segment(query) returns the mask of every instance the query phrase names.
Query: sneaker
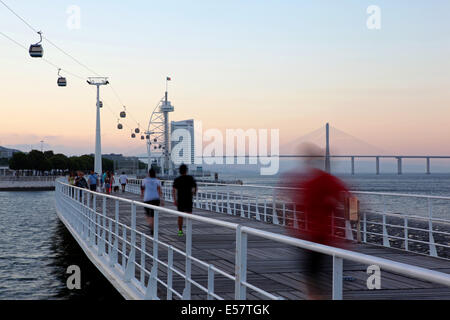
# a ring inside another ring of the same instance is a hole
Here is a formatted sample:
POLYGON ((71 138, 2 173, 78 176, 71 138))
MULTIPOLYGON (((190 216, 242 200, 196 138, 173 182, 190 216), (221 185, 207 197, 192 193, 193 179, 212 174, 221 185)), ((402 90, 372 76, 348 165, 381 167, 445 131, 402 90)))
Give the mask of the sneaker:
POLYGON ((178 232, 178 236, 183 236, 184 234, 182 230, 179 230, 178 232))

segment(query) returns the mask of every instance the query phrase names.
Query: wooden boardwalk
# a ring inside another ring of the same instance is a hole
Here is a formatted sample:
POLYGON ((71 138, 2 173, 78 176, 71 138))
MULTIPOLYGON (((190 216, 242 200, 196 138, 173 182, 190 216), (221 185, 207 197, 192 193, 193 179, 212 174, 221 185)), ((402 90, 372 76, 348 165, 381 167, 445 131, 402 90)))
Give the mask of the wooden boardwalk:
MULTIPOLYGON (((305 283, 308 278, 304 265, 304 250, 249 235, 248 242, 247 282, 271 293, 287 299, 306 299, 305 283)), ((345 299, 450 299, 450 288, 410 278, 381 270, 381 290, 368 290, 366 284, 368 276, 366 272, 368 266, 344 260, 344 277, 352 277, 343 283, 343 295, 345 299)), ((214 266, 230 275, 234 275, 235 253, 235 231, 228 229, 193 221, 192 253, 194 257, 214 266)), ((450 274, 450 261, 383 247, 363 244, 354 244, 352 250, 366 254, 431 269, 450 274)), ((214 218, 280 234, 287 234, 284 227, 239 217, 194 208, 194 215, 214 218)), ((185 247, 185 238, 177 235, 177 218, 161 213, 159 217, 159 240, 183 251, 185 247)), ((216 273, 214 292, 225 299, 234 299, 234 281, 216 273)), ((320 273, 316 282, 326 300, 331 298, 331 267, 320 273)), ((192 262, 192 279, 207 288, 207 269, 192 262)), ((137 207, 137 230, 149 234, 150 230, 146 222, 143 208, 137 207)), ((120 222, 130 226, 131 205, 120 202, 120 222)), ((185 257, 175 253, 173 258, 175 268, 184 272, 185 264, 185 257)), ((184 287, 184 279, 174 273, 173 280, 173 288, 181 294, 184 287)), ((206 294, 192 284, 192 299, 206 299, 206 294)), ((140 196, 129 193, 118 193, 113 195, 141 202, 140 196)), ((167 268, 159 264, 158 277, 165 282, 167 277, 167 268)), ((247 288, 247 299, 265 299, 265 297, 247 288)), ((167 263, 167 250, 159 245, 159 259, 167 263)), ((158 288, 158 297, 165 300, 167 289, 159 283, 158 288)), ((107 201, 107 215, 114 218, 114 203, 107 201)), ((138 268, 135 277, 147 283, 148 275, 141 279, 138 268)), ((172 203, 165 201, 165 208, 175 209, 172 203)), ((146 259, 147 270, 151 270, 152 260, 146 259)), ((151 253, 152 243, 149 239, 145 244, 151 253)), ((135 261, 140 262, 141 258, 138 250, 135 261)), ((100 211, 102 205, 99 201, 96 209, 100 211)), ((137 244, 142 240, 137 236, 137 244)), ((119 263, 123 260, 119 254, 119 263)))

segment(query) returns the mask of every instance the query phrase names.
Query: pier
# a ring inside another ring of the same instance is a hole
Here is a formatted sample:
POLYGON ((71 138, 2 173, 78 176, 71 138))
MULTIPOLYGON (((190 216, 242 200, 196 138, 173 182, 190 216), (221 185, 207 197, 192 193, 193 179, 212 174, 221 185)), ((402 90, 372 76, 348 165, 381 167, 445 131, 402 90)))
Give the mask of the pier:
POLYGON ((290 205, 276 196, 274 190, 261 187, 255 198, 250 197, 249 186, 220 186, 212 184, 201 184, 195 202, 194 215, 177 212, 171 202, 171 181, 164 182, 165 207, 156 207, 154 234, 152 238, 144 217, 144 207, 153 207, 140 202, 138 180, 127 186, 127 192, 114 195, 106 195, 78 189, 58 180, 56 187, 56 200, 58 215, 89 258, 126 299, 306 299, 305 282, 308 278, 301 263, 304 250, 313 250, 328 255, 333 267, 321 274, 319 286, 324 289, 323 298, 342 299, 450 299, 450 261, 445 257, 449 250, 448 233, 445 228, 447 221, 431 216, 425 218, 427 239, 409 237, 423 227, 414 225, 421 217, 400 217, 407 224, 391 221, 387 211, 377 219, 367 214, 361 222, 362 244, 355 241, 356 228, 345 221, 336 221, 336 234, 347 240, 349 249, 329 247, 290 237, 285 228, 299 212, 290 215, 290 205), (369 290, 366 283, 368 277, 367 268, 370 264, 381 267, 381 290, 369 290), (177 237, 177 216, 185 217, 185 236, 177 237), (399 227, 407 233, 401 235, 391 231, 399 227), (417 243, 423 244, 415 249, 417 243))
POLYGON ((48 191, 55 190, 55 180, 60 176, 20 176, 16 177, 10 176, 0 176, 0 191, 48 191))

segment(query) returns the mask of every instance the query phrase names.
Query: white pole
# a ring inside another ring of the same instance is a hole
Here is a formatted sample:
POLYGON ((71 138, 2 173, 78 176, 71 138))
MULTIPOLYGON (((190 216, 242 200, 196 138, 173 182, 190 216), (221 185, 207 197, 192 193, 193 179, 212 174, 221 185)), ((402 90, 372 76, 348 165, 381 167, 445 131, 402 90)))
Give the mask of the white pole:
POLYGON ((98 174, 102 174, 102 168, 101 147, 101 138, 100 117, 100 86, 101 85, 97 84, 97 103, 96 124, 96 137, 95 154, 94 167, 94 171, 98 174))

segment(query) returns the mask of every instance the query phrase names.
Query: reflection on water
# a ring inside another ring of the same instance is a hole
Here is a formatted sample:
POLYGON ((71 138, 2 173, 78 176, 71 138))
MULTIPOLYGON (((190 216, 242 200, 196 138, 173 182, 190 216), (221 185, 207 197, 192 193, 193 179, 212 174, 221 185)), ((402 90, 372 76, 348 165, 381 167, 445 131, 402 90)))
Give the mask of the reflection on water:
POLYGON ((0 299, 93 299, 97 300, 108 299, 121 299, 120 295, 88 260, 78 245, 58 219, 54 207, 54 192, 0 192, 0 299), (78 265, 81 269, 81 290, 69 290, 66 286, 67 277, 66 270, 72 264, 78 265))

